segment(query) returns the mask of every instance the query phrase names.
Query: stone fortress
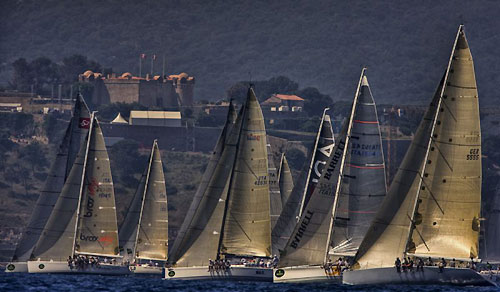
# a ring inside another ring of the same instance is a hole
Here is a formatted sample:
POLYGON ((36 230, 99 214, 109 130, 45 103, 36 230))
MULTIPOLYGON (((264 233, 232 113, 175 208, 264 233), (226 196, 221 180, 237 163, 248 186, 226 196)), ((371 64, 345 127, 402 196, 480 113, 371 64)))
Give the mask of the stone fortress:
POLYGON ((89 83, 93 85, 93 91, 91 101, 94 105, 101 105, 119 102, 128 103, 132 103, 136 102, 150 108, 154 107, 167 108, 179 108, 192 106, 193 101, 195 78, 184 73, 178 75, 158 76, 160 75, 152 76, 148 74, 144 77, 133 76, 132 74, 127 72, 118 77, 115 73, 104 76, 100 73, 96 73, 89 70, 79 75, 79 81, 83 83, 89 83))

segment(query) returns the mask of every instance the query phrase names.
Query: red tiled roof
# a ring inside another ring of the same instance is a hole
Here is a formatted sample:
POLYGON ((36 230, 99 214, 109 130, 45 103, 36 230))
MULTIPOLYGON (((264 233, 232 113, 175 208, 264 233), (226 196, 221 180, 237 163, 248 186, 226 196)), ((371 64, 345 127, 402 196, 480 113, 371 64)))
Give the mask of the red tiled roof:
POLYGON ((289 100, 300 101, 304 101, 304 99, 296 95, 290 95, 280 94, 276 94, 272 96, 274 96, 282 100, 289 100))

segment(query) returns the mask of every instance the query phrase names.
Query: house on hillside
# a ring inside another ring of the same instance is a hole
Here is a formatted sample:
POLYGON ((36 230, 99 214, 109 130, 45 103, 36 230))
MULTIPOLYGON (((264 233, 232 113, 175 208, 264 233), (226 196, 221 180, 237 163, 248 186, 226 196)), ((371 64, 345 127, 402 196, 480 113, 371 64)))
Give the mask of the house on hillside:
POLYGON ((261 104, 262 108, 272 112, 302 112, 304 105, 304 99, 296 95, 274 94, 266 100, 261 104))

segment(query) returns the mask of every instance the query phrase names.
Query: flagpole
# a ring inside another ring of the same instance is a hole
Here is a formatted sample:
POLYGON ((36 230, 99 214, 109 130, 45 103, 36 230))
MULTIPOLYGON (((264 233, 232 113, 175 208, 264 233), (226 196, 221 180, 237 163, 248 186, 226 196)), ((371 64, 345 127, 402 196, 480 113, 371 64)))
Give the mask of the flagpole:
POLYGON ((165 77, 165 54, 163 54, 163 66, 162 73, 162 77, 165 77))
POLYGON ((139 58, 139 76, 141 79, 142 75, 142 53, 139 58))
POLYGON ((153 69, 154 63, 155 55, 153 55, 151 61, 151 77, 153 77, 153 69))

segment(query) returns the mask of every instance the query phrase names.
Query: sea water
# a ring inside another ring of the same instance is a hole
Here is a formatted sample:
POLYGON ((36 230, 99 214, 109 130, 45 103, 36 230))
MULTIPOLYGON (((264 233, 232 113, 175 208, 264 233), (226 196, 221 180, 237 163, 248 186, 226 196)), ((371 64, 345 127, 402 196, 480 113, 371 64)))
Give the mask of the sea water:
POLYGON ((491 287, 464 287, 442 286, 409 286, 397 285, 375 286, 347 286, 330 283, 290 284, 280 284, 253 282, 200 281, 169 281, 159 278, 132 276, 67 275, 31 274, 0 272, 0 291, 115 291, 232 291, 246 291, 250 292, 273 291, 305 292, 320 291, 385 291, 405 292, 414 291, 430 292, 447 291, 475 291, 479 292, 500 291, 500 289, 491 287))

